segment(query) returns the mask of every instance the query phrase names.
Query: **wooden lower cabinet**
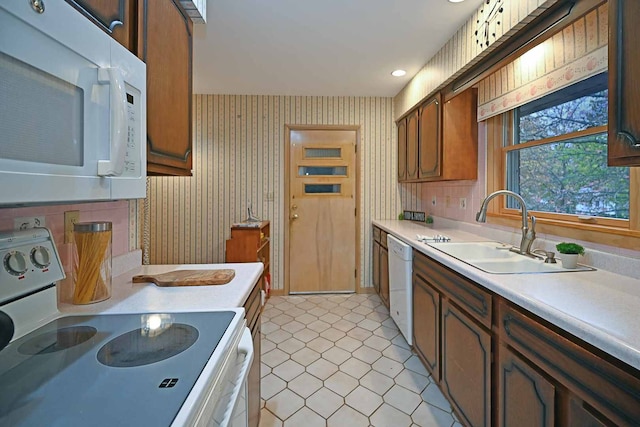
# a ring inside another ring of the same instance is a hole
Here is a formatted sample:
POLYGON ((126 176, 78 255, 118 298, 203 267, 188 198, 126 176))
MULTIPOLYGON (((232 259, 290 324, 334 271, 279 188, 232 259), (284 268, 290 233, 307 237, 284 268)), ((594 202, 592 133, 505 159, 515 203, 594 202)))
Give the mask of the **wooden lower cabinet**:
POLYGON ((446 299, 442 303, 442 374, 441 383, 442 389, 464 424, 476 427, 491 426, 491 360, 492 356, 491 347, 491 334, 446 299))
POLYGON ((554 385, 508 348, 500 345, 497 371, 498 369, 498 427, 553 427, 555 420, 555 389, 554 385))
POLYGON ((640 426, 640 371, 598 350, 576 337, 497 295, 469 279, 419 252, 414 250, 413 267, 414 349, 452 406, 464 426, 535 427, 565 427, 640 426))
POLYGON ((381 246, 380 251, 380 292, 379 294, 384 304, 389 308, 389 299, 390 295, 389 284, 389 276, 388 253, 388 249, 381 246))
POLYGON ((414 348, 419 357, 435 381, 440 381, 440 294, 430 285, 417 265, 413 272, 412 284, 413 296, 413 342, 414 348))
POLYGON ((380 255, 381 247, 378 242, 374 241, 373 243, 372 256, 372 284, 375 290, 379 294, 380 292, 380 255))

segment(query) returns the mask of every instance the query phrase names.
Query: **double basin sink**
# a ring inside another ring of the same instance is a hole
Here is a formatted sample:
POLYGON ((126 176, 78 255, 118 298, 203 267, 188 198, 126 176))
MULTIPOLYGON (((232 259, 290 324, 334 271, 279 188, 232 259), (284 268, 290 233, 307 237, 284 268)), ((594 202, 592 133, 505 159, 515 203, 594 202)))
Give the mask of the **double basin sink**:
POLYGON ((529 257, 509 250, 511 246, 489 241, 490 242, 454 242, 428 243, 428 245, 463 262, 488 273, 499 274, 555 273, 585 271, 593 271, 594 269, 590 267, 579 265, 574 269, 567 269, 562 267, 561 262, 555 263, 545 263, 542 259, 529 257))

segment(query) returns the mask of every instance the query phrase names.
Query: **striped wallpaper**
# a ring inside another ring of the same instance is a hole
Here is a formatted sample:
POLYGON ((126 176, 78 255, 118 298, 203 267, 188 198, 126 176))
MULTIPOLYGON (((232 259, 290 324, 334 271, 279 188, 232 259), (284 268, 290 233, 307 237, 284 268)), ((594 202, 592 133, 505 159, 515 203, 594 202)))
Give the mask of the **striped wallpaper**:
POLYGON ((361 287, 370 287, 371 220, 375 218, 395 218, 400 211, 400 198, 396 186, 396 134, 392 99, 377 97, 319 97, 216 95, 195 95, 193 105, 194 124, 193 177, 149 177, 146 221, 148 244, 144 246, 150 263, 211 263, 224 261, 225 240, 230 236, 231 223, 243 220, 247 214, 247 205, 250 201, 257 216, 272 221, 271 271, 273 289, 283 289, 283 239, 288 213, 285 209, 284 188, 285 124, 310 125, 360 125, 359 154, 360 166, 360 253, 361 287))
MULTIPOLYGON (((518 30, 560 0, 503 0, 504 11, 500 20, 502 25, 495 25, 495 20, 489 31, 496 34, 495 43, 492 36, 489 48, 482 48, 476 43, 475 32, 477 20, 483 21, 480 10, 485 8, 484 1, 481 6, 440 50, 434 55, 402 90, 394 98, 394 108, 395 118, 402 116, 434 91, 450 83, 478 62, 489 53, 496 49, 518 30)), ((496 1, 491 0, 492 5, 496 1)))
POLYGON ((522 105, 607 70, 608 64, 608 4, 605 3, 564 28, 542 43, 533 48, 481 81, 478 86, 478 121, 483 120, 522 105))

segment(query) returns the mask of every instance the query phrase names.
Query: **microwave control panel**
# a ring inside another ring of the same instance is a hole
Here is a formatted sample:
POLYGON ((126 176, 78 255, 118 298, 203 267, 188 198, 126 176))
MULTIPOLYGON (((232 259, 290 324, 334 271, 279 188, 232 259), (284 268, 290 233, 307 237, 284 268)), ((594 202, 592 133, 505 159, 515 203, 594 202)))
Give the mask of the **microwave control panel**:
POLYGON ((127 87, 127 145, 125 157, 125 162, 122 176, 137 177, 141 175, 141 135, 139 135, 137 123, 140 115, 139 97, 139 93, 129 90, 131 89, 127 87))

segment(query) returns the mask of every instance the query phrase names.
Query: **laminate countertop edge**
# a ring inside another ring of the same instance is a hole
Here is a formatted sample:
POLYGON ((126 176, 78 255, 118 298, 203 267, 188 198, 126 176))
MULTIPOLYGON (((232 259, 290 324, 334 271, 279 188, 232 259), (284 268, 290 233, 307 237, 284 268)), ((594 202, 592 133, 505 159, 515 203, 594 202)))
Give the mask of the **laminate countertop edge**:
POLYGON ((493 274, 482 271, 415 239, 417 234, 428 235, 442 234, 451 238, 452 242, 475 241, 487 241, 491 239, 455 229, 431 229, 419 224, 408 221, 388 220, 372 220, 374 225, 397 237, 417 250, 499 295, 612 356, 640 370, 640 321, 638 317, 640 312, 640 280, 600 269, 596 271, 531 274, 493 274))

